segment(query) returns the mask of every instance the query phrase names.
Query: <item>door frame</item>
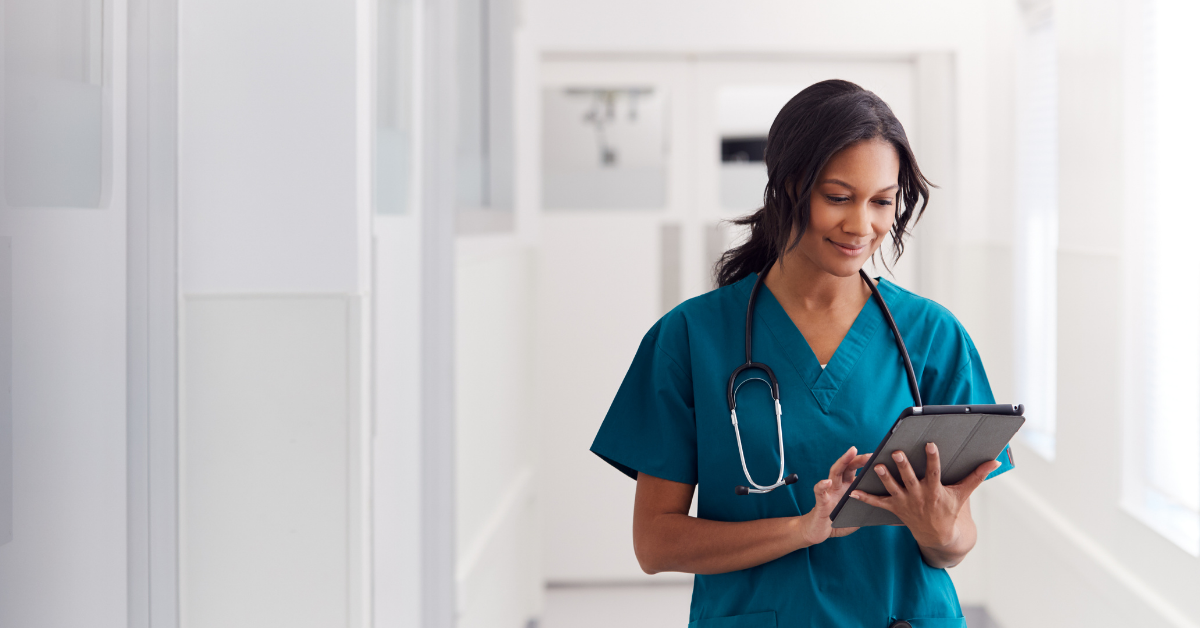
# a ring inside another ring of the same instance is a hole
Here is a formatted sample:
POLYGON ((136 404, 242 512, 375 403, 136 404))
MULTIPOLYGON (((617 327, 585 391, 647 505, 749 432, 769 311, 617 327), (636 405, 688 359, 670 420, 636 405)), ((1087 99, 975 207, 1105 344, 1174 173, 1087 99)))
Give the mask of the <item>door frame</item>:
POLYGON ((173 628, 179 625, 178 516, 178 267, 177 150, 178 0, 128 0, 127 173, 126 393, 127 397, 127 577, 128 625, 132 628, 173 628))

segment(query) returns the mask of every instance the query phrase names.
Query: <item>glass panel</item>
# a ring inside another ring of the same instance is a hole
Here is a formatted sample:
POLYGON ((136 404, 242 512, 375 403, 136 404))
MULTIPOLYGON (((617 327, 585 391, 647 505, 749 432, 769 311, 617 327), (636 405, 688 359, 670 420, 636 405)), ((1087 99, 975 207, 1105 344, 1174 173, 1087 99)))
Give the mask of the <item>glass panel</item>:
POLYGON ((412 52, 413 9, 411 0, 378 0, 378 35, 375 156, 375 207, 379 214, 402 214, 407 212, 410 204, 412 177, 411 163, 413 78, 412 52))
POLYGON ((1183 242, 1183 234, 1194 233, 1200 226, 1200 216, 1183 195, 1167 193, 1191 181, 1200 164, 1195 148, 1200 142, 1200 130, 1190 123, 1200 92, 1195 66, 1200 57, 1194 26, 1200 18, 1200 3, 1167 0, 1154 3, 1152 38, 1149 181, 1144 190, 1149 197, 1152 215, 1149 247, 1151 291, 1150 342, 1152 350, 1149 399, 1151 407, 1146 456, 1149 486, 1166 502, 1194 513, 1200 510, 1200 287, 1195 279, 1200 275, 1200 262, 1192 249, 1183 242))
POLYGON ((488 100, 487 95, 488 68, 485 53, 488 49, 487 0, 460 0, 458 7, 459 41, 457 63, 459 79, 459 120, 457 142, 458 153, 457 196, 460 207, 483 207, 488 205, 488 100))
POLYGON ((666 203, 666 98, 661 89, 646 87, 590 88, 547 88, 543 94, 543 205, 549 209, 642 209, 663 208, 666 203))
POLYGON ((8 207, 96 207, 100 204, 103 185, 102 133, 104 118, 103 0, 4 0, 4 100, 3 131, 4 159, 3 175, 4 198, 8 207))
POLYGON ((763 156, 766 140, 765 134, 760 137, 721 137, 722 154, 719 175, 720 197, 721 209, 734 210, 740 213, 747 213, 761 207, 768 176, 763 156))
POLYGON ((1026 423, 1021 433, 1028 444, 1042 456, 1052 461, 1055 451, 1057 363, 1057 303, 1058 195, 1057 62, 1055 33, 1052 20, 1044 19, 1024 33, 1017 59, 1016 163, 1017 169, 1017 237, 1016 354, 1018 400, 1026 406, 1026 423))
POLYGON ((761 207, 764 192, 768 179, 762 152, 769 129, 778 113, 786 103, 806 86, 797 85, 737 85, 720 88, 717 98, 718 130, 721 137, 721 162, 719 172, 720 208, 742 214, 749 213, 761 207))

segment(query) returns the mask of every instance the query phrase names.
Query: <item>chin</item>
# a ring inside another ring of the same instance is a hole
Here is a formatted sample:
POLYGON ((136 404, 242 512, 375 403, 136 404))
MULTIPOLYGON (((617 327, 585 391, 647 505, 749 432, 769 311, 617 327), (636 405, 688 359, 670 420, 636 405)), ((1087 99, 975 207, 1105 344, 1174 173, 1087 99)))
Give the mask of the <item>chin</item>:
POLYGON ((859 261, 855 260, 844 260, 839 260, 835 263, 825 265, 824 270, 832 275, 843 278, 854 276, 858 274, 860 269, 864 267, 866 260, 859 261))

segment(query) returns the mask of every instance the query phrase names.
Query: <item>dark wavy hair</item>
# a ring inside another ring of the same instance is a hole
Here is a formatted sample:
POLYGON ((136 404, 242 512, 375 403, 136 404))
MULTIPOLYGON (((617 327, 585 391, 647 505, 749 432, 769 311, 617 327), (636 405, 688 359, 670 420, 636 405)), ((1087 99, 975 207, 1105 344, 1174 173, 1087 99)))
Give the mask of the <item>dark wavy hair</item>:
POLYGON ((898 154, 900 165, 895 218, 891 231, 894 264, 902 255, 910 221, 916 224, 928 204, 930 183, 920 170, 902 126, 886 103, 875 94, 853 83, 842 80, 826 80, 810 86, 798 93, 780 110, 769 131, 764 157, 768 173, 762 208, 730 223, 750 227, 750 236, 746 243, 724 252, 713 270, 719 287, 732 284, 754 272, 761 272, 797 245, 810 220, 810 197, 818 175, 836 153, 858 142, 881 139, 891 144, 898 154), (793 227, 798 231, 795 239, 790 239, 793 227))

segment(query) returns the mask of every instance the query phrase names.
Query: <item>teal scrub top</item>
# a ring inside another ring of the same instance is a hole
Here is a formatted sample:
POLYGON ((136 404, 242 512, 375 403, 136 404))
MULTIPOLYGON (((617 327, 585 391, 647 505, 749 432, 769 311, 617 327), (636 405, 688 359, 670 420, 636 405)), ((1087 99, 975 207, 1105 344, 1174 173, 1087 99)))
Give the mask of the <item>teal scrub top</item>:
MULTIPOLYGON (((640 473, 697 486, 698 518, 733 522, 802 515, 814 507, 813 485, 828 475, 831 464, 853 444, 861 452, 872 452, 903 409, 913 405, 900 353, 876 301, 869 299, 824 370, 798 329, 766 286, 760 289, 753 325, 753 359, 772 367, 779 383, 787 473, 798 473, 799 482, 761 495, 736 496, 734 488, 745 483, 726 400, 726 383, 733 370, 745 361, 745 314, 756 274, 685 302, 660 319, 645 336, 592 445, 591 451, 634 479, 640 473)), ((802 549, 756 567, 730 573, 695 576, 690 615, 690 628, 846 627, 885 628, 901 618, 916 628, 966 628, 956 592, 947 571, 926 565, 907 527, 877 526, 802 549)), ((995 402, 975 345, 957 319, 942 306, 880 278, 878 287, 905 340, 925 404, 989 404, 995 402)), ((778 475, 779 455, 773 403, 767 385, 752 381, 737 392, 738 417, 748 470, 758 484, 772 484, 778 475)), ((1007 449, 999 458, 1003 463, 989 478, 1013 468, 1007 449)), ((741 378, 762 375, 748 370, 741 378)))

